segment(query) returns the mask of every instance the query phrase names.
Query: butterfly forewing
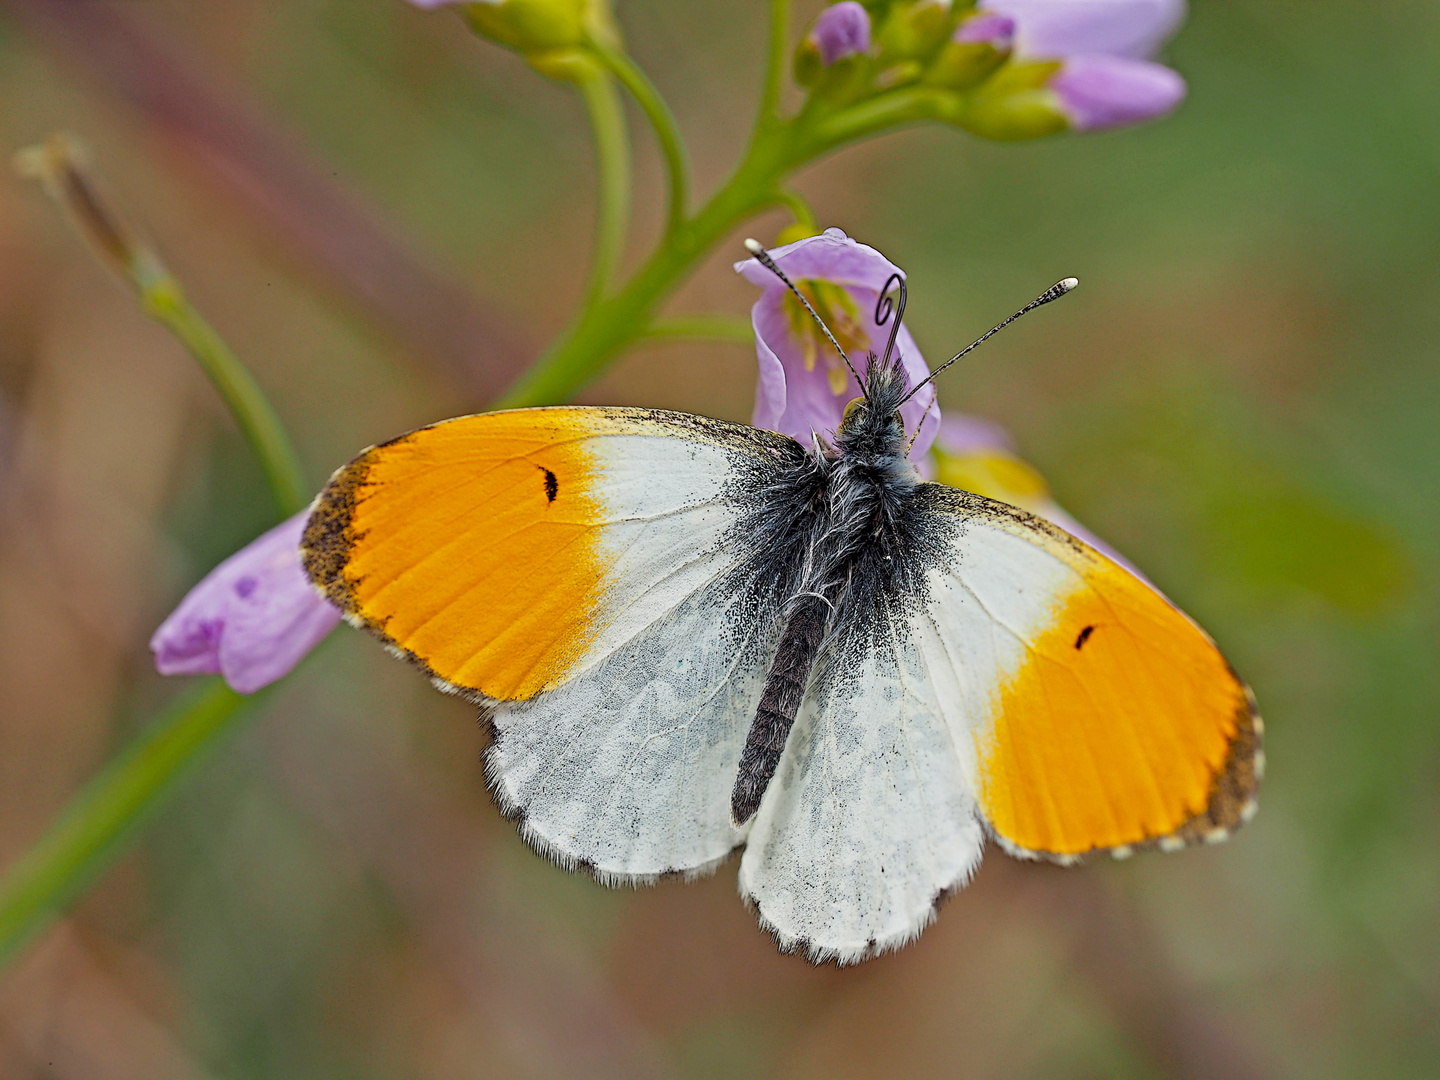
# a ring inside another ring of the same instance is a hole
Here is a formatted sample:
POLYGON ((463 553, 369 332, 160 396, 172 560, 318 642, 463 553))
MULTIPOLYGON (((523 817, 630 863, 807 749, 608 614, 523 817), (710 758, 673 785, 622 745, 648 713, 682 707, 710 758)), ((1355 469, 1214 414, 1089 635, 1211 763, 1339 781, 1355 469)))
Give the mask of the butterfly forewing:
POLYGON ((682 414, 620 409, 556 408, 478 415, 431 426, 366 452, 337 474, 321 497, 306 535, 305 556, 312 577, 355 620, 418 663, 442 685, 484 702, 495 735, 485 762, 497 799, 538 849, 567 865, 583 864, 606 880, 633 880, 713 865, 744 837, 730 822, 729 793, 778 634, 775 584, 751 567, 755 550, 740 526, 754 516, 756 499, 800 448, 785 437, 682 414))
POLYGON ((1091 851, 1220 839, 1251 814, 1263 761, 1253 700, 1209 637, 1152 586, 1080 541, 1021 511, 964 492, 932 486, 925 490, 931 510, 953 522, 949 558, 927 570, 925 615, 914 627, 939 681, 949 723, 968 733, 974 783, 981 811, 997 839, 1013 853, 1070 861, 1091 851))

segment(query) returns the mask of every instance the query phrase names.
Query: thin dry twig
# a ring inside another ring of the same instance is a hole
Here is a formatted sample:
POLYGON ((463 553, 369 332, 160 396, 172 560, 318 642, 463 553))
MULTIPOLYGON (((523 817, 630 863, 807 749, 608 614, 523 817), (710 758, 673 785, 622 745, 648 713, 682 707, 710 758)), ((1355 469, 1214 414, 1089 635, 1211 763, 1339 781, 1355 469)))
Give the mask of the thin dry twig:
POLYGON ((4 7, 37 38, 53 48, 96 88, 131 105, 209 181, 282 242, 305 267, 321 270, 327 284, 359 315, 430 360, 479 403, 497 396, 535 351, 476 295, 436 270, 384 225, 380 216, 240 90, 225 85, 213 69, 180 59, 180 49, 132 5, 89 0, 3 0, 4 7))

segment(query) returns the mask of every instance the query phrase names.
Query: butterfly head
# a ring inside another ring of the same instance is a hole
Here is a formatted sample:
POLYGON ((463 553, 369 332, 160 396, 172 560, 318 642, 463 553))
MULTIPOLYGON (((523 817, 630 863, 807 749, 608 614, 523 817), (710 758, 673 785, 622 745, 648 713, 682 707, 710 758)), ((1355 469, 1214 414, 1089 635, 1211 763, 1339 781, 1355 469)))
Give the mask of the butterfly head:
POLYGON ((905 374, 896 360, 878 363, 872 355, 867 374, 865 395, 848 402, 836 434, 836 443, 842 454, 904 458, 909 438, 898 407, 907 390, 905 374))

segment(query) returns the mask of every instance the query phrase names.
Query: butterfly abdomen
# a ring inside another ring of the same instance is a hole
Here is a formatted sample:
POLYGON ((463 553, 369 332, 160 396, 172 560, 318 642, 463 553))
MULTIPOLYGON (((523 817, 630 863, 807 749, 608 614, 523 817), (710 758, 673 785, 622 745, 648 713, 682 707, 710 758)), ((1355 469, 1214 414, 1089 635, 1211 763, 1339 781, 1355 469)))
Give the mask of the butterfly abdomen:
POLYGON ((825 636, 831 605, 819 595, 803 595, 798 597, 784 626, 776 654, 769 670, 757 711, 742 752, 732 798, 732 818, 736 824, 743 824, 754 815, 775 772, 805 693, 811 669, 825 636))

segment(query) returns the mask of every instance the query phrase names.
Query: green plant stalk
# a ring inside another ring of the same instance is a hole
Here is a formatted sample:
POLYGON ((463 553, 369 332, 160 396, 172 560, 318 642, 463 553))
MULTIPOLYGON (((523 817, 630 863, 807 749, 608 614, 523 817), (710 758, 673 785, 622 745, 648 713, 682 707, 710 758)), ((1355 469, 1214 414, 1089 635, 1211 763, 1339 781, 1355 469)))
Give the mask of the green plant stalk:
MULTIPOLYGON (((238 722, 268 697, 268 691, 246 698, 212 676, 156 717, 137 739, 70 800, 61 815, 0 880, 0 969, 9 964, 27 942, 109 868, 148 814, 153 812, 182 776, 238 727, 238 722)), ((185 298, 181 286, 156 255, 106 202, 89 172, 83 147, 75 140, 58 135, 21 154, 22 170, 36 177, 69 214, 98 256, 118 271, 137 292, 144 310, 168 329, 186 346, 218 390, 263 467, 282 518, 303 510, 311 496, 290 439, 262 391, 232 351, 185 298)))
POLYGON ((663 238, 658 248, 619 292, 585 309, 578 322, 496 404, 496 408, 530 407, 563 401, 600 372, 623 347, 641 337, 653 320, 656 307, 715 245, 748 217, 775 204, 792 205, 794 197, 780 186, 789 171, 862 136, 920 120, 951 119, 961 100, 945 91, 907 86, 841 109, 814 101, 795 118, 773 125, 758 126, 745 158, 722 188, 691 218, 663 238))
POLYGON ((781 120, 779 109, 784 77, 789 55, 788 44, 790 17, 790 0, 771 0, 766 69, 755 127, 757 134, 779 124, 781 120))
POLYGON ((109 201, 90 167, 87 150, 77 138, 57 132, 40 144, 21 150, 14 159, 19 172, 35 179, 62 208, 99 259, 117 271, 138 294, 144 310, 168 328, 192 354, 221 395, 261 463, 282 517, 288 517, 307 506, 311 495, 292 444, 270 404, 246 368, 186 299, 181 285, 159 257, 109 201))
POLYGON ((802 195, 798 192, 788 188, 781 188, 778 193, 779 198, 790 210, 796 219, 796 223, 810 230, 818 229, 818 224, 812 208, 802 195))
POLYGON ((655 319, 640 337, 642 341, 651 342, 716 341, 750 346, 754 345, 754 333, 750 321, 741 317, 719 314, 694 314, 655 319))
POLYGON ((241 718, 264 699, 266 692, 245 699, 216 678, 209 678, 156 718, 140 737, 72 799, 38 842, 9 869, 0 885, 0 970, 9 964, 28 941, 79 896, 117 859, 123 846, 186 771, 235 731, 241 718))
POLYGON ((715 244, 743 220, 779 200, 774 181, 783 172, 789 155, 779 131, 756 140, 736 174, 696 215, 663 239, 660 245, 622 290, 584 312, 575 327, 528 371, 496 405, 497 409, 551 404, 563 401, 601 370, 620 349, 640 336, 650 323, 656 306, 715 244))
POLYGON ((625 54, 592 39, 589 46, 607 68, 627 89, 650 121, 666 163, 669 186, 669 199, 666 231, 671 233, 683 224, 688 201, 689 169, 687 152, 677 124, 666 102, 642 70, 625 54))
POLYGON ((177 280, 165 273, 146 281, 137 281, 144 310, 163 325, 184 344, 216 388, 261 464, 282 519, 304 510, 311 500, 312 490, 306 482, 296 452, 275 411, 247 369, 203 317, 188 303, 177 280))
POLYGON ((599 67, 575 81, 589 114, 595 142, 599 186, 594 245, 590 273, 582 311, 590 311, 604 299, 622 257, 629 224, 631 181, 629 137, 623 111, 612 77, 599 67))

